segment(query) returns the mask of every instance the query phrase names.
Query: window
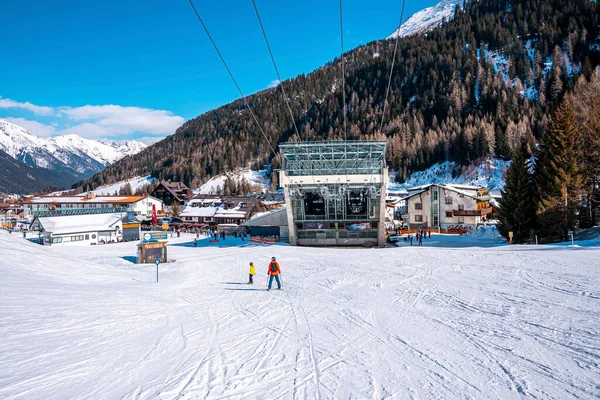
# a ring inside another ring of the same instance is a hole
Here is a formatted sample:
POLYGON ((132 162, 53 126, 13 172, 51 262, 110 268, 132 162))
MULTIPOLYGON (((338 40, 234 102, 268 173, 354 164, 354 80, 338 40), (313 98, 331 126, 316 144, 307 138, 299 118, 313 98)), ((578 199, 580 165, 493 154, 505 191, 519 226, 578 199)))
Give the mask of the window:
POLYGON ((452 204, 453 202, 453 201, 452 197, 449 197, 449 196, 445 198, 445 204, 452 204))
POLYGON ((458 223, 462 224, 463 222, 464 224, 464 217, 458 217, 458 223))
POLYGON ((461 198, 464 198, 464 194, 460 193, 462 194, 459 194, 460 199, 461 198))
POLYGON ((60 237, 54 237, 51 239, 51 243, 54 244, 62 243, 62 239, 64 238, 60 237))
POLYGON ((437 201, 438 199, 438 191, 436 190, 432 190, 432 197, 433 201, 437 201))
POLYGON ((89 240, 89 234, 86 234, 85 236, 85 240, 89 240))
POLYGON ((463 204, 459 204, 458 206, 458 210, 462 211, 464 210, 464 206, 463 204))
POLYGON ((422 203, 415 203, 415 210, 422 210, 423 208, 423 207, 422 203))
POLYGON ((453 212, 451 211, 446 211, 446 218, 452 218, 453 216, 453 212))
POLYGON ((75 236, 71 236, 71 240, 72 242, 75 241, 83 241, 84 239, 84 235, 77 235, 75 236))
POLYGON ((423 215, 415 215, 415 222, 423 222, 423 215))
POLYGON ((96 239, 96 234, 92 234, 91 238, 92 236, 92 239, 96 239))

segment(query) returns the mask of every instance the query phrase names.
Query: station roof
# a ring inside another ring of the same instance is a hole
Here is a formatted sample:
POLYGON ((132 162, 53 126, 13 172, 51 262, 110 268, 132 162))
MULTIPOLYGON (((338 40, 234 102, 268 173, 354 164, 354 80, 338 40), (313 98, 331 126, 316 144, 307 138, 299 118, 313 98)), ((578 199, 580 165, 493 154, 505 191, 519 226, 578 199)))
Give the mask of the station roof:
POLYGON ((288 176, 331 175, 349 175, 380 174, 385 165, 385 157, 386 141, 324 141, 322 142, 310 142, 288 143, 279 145, 282 158, 283 169, 288 176))

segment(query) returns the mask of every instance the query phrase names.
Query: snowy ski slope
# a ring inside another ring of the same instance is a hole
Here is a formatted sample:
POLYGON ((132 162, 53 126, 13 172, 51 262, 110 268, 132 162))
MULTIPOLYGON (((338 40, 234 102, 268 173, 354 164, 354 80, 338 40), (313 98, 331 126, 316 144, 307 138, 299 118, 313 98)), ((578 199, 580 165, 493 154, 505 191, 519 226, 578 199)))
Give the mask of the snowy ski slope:
POLYGON ((513 399, 528 397, 551 399, 592 398, 600 396, 600 247, 508 246, 487 234, 461 237, 434 236, 421 247, 374 249, 297 248, 286 246, 247 245, 231 238, 212 246, 205 239, 194 249, 191 234, 170 241, 169 256, 177 261, 160 266, 160 283, 156 283, 154 265, 134 265, 135 243, 82 247, 43 247, 28 243, 20 235, 1 232, 0 287, 0 399, 319 399, 490 398, 513 399), (282 267, 283 291, 265 291, 266 266, 271 256, 276 256, 282 267), (246 285, 248 261, 257 264, 256 285, 246 285))

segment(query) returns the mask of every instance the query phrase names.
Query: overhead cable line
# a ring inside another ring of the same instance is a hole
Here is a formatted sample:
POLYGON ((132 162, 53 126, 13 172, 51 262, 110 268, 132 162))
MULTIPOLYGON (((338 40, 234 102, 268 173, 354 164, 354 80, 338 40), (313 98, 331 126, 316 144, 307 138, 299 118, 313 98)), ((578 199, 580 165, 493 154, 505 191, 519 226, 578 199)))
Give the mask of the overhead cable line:
POLYGON ((344 140, 347 140, 347 131, 346 110, 345 87, 345 63, 344 52, 343 17, 342 11, 343 9, 343 0, 340 0, 340 28, 341 50, 341 59, 342 81, 342 85, 343 107, 343 118, 344 136, 344 140))
POLYGON ((267 36, 263 25, 260 16, 255 0, 252 0, 253 5, 256 13, 257 18, 263 34, 266 44, 268 50, 275 70, 279 85, 278 85, 281 89, 283 95, 284 101, 290 114, 291 119, 293 124, 296 135, 299 141, 301 142, 301 138, 294 118, 293 112, 290 106, 287 95, 276 64, 267 36))
POLYGON ((396 31, 397 35, 396 36, 392 61, 386 94, 384 102, 383 109, 379 131, 381 133, 383 126, 386 110, 388 99, 390 89, 392 80, 393 72, 397 53, 397 49, 400 35, 400 30, 402 23, 406 0, 403 0, 402 6, 398 28, 396 31))
POLYGON ((188 0, 196 15, 218 55, 242 98, 245 105, 252 116, 255 122, 271 150, 276 157, 276 153, 267 136, 259 122, 258 119, 249 104, 246 98, 228 66, 211 35, 210 35, 209 31, 198 12, 194 5, 192 0, 188 0))

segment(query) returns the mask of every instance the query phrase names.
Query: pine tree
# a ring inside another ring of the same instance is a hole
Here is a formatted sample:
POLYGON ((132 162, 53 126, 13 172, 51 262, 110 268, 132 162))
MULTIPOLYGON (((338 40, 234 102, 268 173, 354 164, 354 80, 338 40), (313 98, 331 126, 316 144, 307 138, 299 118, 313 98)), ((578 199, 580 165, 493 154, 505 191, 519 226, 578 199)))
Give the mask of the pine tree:
POLYGON ((526 139, 522 138, 514 153, 512 162, 506 173, 506 181, 504 190, 502 192, 502 198, 500 202, 499 215, 500 223, 498 227, 499 231, 505 238, 509 238, 509 232, 513 232, 513 242, 517 244, 523 243, 529 239, 534 226, 535 216, 535 204, 533 198, 533 177, 531 171, 531 166, 530 155, 526 139))
POLYGON ((581 160, 580 136, 578 131, 576 117, 572 106, 569 101, 565 101, 556 111, 543 139, 543 144, 536 171, 535 178, 536 186, 537 216, 539 231, 543 239, 547 241, 560 240, 568 241, 568 230, 574 226, 575 220, 575 211, 578 205, 582 187, 582 181, 579 167, 581 160))
POLYGON ((581 169, 584 186, 585 206, 586 210, 582 214, 583 218, 582 225, 586 227, 592 226, 596 220, 595 211, 600 203, 600 74, 594 73, 589 82, 582 76, 579 80, 571 97, 575 110, 576 118, 580 128, 582 148, 583 147, 581 169))

